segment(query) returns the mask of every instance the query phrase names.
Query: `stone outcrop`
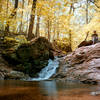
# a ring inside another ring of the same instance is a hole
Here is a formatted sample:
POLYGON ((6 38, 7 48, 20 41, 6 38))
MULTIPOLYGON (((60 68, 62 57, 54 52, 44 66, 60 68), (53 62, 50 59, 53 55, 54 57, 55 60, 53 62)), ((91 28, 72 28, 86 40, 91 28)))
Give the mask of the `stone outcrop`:
POLYGON ((6 63, 4 60, 1 55, 1 51, 0 54, 0 80, 4 80, 6 74, 10 72, 10 68, 9 70, 8 67, 5 63, 6 63))
POLYGON ((25 79, 23 80, 27 79, 26 80, 30 78, 27 74, 26 76, 23 72, 13 71, 8 72, 10 73, 5 74, 4 80, 5 79, 11 79, 18 80, 22 80, 25 79))
POLYGON ((57 78, 61 78, 67 80, 78 80, 84 83, 88 83, 97 84, 99 81, 100 83, 100 43, 97 43, 97 44, 89 46, 85 46, 80 48, 77 48, 75 51, 70 54, 66 56, 66 58, 61 60, 60 63, 60 68, 58 70, 57 74, 52 77, 57 78))
POLYGON ((12 66, 14 66, 11 68, 17 71, 24 72, 25 74, 29 74, 32 77, 36 76, 37 73, 41 71, 41 69, 45 67, 48 63, 49 58, 50 59, 54 59, 53 52, 52 44, 45 38, 43 37, 38 37, 27 43, 22 44, 15 50, 11 49, 13 48, 7 49, 7 50, 3 52, 3 58, 12 66))
POLYGON ((26 75, 22 72, 13 71, 11 67, 9 66, 8 65, 6 61, 2 58, 1 53, 0 55, 0 80, 4 80, 7 79, 5 80, 12 79, 16 80, 19 79, 28 79, 29 77, 30 76, 26 75))

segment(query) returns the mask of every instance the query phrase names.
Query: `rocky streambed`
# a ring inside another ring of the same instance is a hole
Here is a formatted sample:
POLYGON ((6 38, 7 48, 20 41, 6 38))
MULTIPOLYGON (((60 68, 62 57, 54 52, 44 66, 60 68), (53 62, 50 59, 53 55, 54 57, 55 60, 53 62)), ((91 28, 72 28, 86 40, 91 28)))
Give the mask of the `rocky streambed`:
POLYGON ((86 46, 79 48, 78 48, 70 54, 65 57, 65 59, 60 60, 60 66, 57 72, 57 73, 52 77, 56 79, 65 80, 78 81, 89 84, 91 83, 94 84, 100 83, 100 43, 98 43, 90 46, 86 46))
MULTIPOLYGON (((53 60, 54 59, 54 55, 53 54, 54 50, 51 43, 46 39, 42 37, 40 37, 38 38, 33 40, 29 43, 27 44, 23 44, 20 46, 14 51, 9 51, 5 53, 3 53, 3 59, 1 55, 0 58, 0 79, 27 79, 31 77, 38 77, 37 74, 39 72, 46 66, 48 65, 48 60, 51 59, 53 60), (12 64, 14 63, 15 65, 12 64)), ((51 78, 52 79, 70 81, 77 81, 82 82, 88 84, 96 84, 100 83, 100 43, 98 43, 93 45, 81 47, 76 49, 76 50, 69 54, 64 57, 63 57, 58 60, 60 63, 59 62, 59 67, 56 67, 57 69, 55 73, 51 78)), ((46 70, 48 70, 51 68, 55 68, 53 67, 51 67, 46 70)), ((50 66, 55 66, 51 64, 50 66)))
POLYGON ((48 60, 51 59, 53 60, 54 59, 53 50, 52 44, 45 38, 43 37, 40 37, 36 38, 30 41, 25 42, 27 43, 23 43, 21 44, 16 42, 16 41, 11 39, 2 45, 2 47, 0 44, 0 52, 1 50, 0 56, 0 60, 1 58, 0 62, 1 66, 0 64, 0 79, 26 79, 30 77, 38 77, 37 75, 42 69, 48 65, 48 60))

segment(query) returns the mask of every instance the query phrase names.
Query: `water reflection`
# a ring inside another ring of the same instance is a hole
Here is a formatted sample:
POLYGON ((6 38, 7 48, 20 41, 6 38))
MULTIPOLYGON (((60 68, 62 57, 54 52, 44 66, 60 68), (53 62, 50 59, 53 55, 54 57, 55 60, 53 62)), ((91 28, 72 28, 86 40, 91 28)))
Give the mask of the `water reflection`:
POLYGON ((39 87, 43 90, 41 92, 45 94, 43 95, 50 95, 48 96, 56 95, 57 97, 57 90, 56 81, 51 81, 43 82, 43 81, 39 83, 39 87))
POLYGON ((6 81, 0 81, 0 100, 85 100, 87 97, 87 100, 99 100, 100 98, 100 96, 96 96, 96 99, 94 98, 93 97, 90 93, 94 94, 94 91, 98 91, 100 90, 100 86, 99 85, 97 86, 83 84, 70 82, 63 82, 59 81, 61 82, 51 81, 43 81, 37 82, 17 81, 10 80, 6 81))

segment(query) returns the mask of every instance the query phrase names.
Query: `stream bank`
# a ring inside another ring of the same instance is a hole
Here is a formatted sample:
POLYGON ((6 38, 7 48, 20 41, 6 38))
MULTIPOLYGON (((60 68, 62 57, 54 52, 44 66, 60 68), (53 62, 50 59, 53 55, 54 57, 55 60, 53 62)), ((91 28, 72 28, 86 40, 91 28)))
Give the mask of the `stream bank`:
POLYGON ((96 44, 88 46, 83 46, 85 47, 78 48, 70 54, 66 56, 66 58, 61 60, 60 62, 60 66, 56 74, 52 76, 54 77, 51 78, 54 78, 58 80, 64 80, 79 81, 86 84, 99 84, 100 82, 100 43, 96 43, 96 44))
MULTIPOLYGON (((18 76, 17 79, 20 76, 24 76, 24 74, 29 75, 31 77, 37 77, 38 73, 45 67, 48 65, 48 60, 51 59, 53 60, 54 59, 53 50, 52 44, 44 37, 39 37, 34 39, 30 41, 26 41, 22 43, 18 43, 21 41, 17 42, 18 38, 17 36, 17 40, 12 38, 7 38, 3 45, 4 47, 1 48, 3 48, 1 54, 1 59, 4 59, 5 60, 4 65, 9 66, 7 67, 13 70, 11 71, 14 71, 9 74, 12 76, 19 74, 18 76), (5 43, 5 46, 4 45, 5 43)), ((9 79, 10 77, 8 77, 9 75, 4 79, 9 79)))
MULTIPOLYGON (((48 42, 48 40, 42 37, 40 37, 38 38, 33 40, 29 43, 20 45, 17 50, 7 53, 3 53, 3 57, 9 57, 8 61, 3 59, 1 55, 0 57, 1 61, 0 62, 1 66, 0 71, 0 79, 27 79, 31 77, 39 77, 38 74, 40 71, 48 65, 48 60, 51 59, 53 60, 54 58, 54 53, 53 55, 54 50, 51 43, 48 42), (14 66, 10 64, 9 61, 12 61, 12 58, 15 65, 14 66), (31 66, 24 66, 27 61, 28 64, 31 63, 31 66), (27 71, 27 68, 30 69, 28 72, 25 72, 25 67, 27 71), (17 67, 19 66, 15 66, 16 65, 15 62, 19 62, 17 64, 21 66, 17 67), (41 62, 41 58, 42 56, 42 62, 44 63, 39 63, 41 62), (40 47, 40 46, 42 42, 42 47, 40 47), (38 72, 37 70, 38 68, 38 72)), ((58 80, 71 81, 77 81, 87 84, 96 84, 100 83, 100 43, 96 43, 96 44, 88 46, 81 47, 76 49, 76 50, 69 54, 64 57, 61 57, 56 64, 55 62, 53 66, 51 63, 51 67, 46 69, 49 71, 48 69, 53 68, 54 68, 55 65, 57 69, 58 70, 54 71, 54 75, 49 77, 49 78, 58 80), (59 64, 56 66, 59 61, 61 63, 59 64)))

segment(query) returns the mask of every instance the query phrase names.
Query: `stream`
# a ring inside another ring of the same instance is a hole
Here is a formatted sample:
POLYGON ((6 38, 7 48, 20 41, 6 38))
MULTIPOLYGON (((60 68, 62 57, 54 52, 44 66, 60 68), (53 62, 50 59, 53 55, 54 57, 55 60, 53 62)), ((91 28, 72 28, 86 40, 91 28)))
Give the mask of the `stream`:
POLYGON ((58 82, 53 80, 54 81, 30 81, 32 82, 25 81, 21 81, 7 80, 5 80, 0 81, 0 100, 87 100, 85 99, 90 100, 100 100, 100 95, 95 95, 95 93, 100 91, 100 87, 98 84, 97 86, 93 85, 89 85, 77 83, 67 82, 60 82, 62 81, 58 82))
POLYGON ((55 57, 55 59, 53 60, 49 59, 48 61, 48 65, 39 72, 41 73, 38 73, 38 77, 37 78, 33 78, 29 80, 31 81, 35 81, 48 80, 52 75, 56 73, 56 70, 59 66, 59 60, 60 58, 55 57))
POLYGON ((53 60, 49 60, 48 62, 48 66, 47 66, 43 69, 41 71, 38 75, 40 77, 36 78, 33 78, 27 81, 21 80, 0 80, 0 100, 87 100, 100 100, 100 85, 93 85, 83 84, 78 82, 62 81, 48 80, 52 75, 56 73, 56 70, 59 66, 59 59, 61 58, 56 58, 53 60))

